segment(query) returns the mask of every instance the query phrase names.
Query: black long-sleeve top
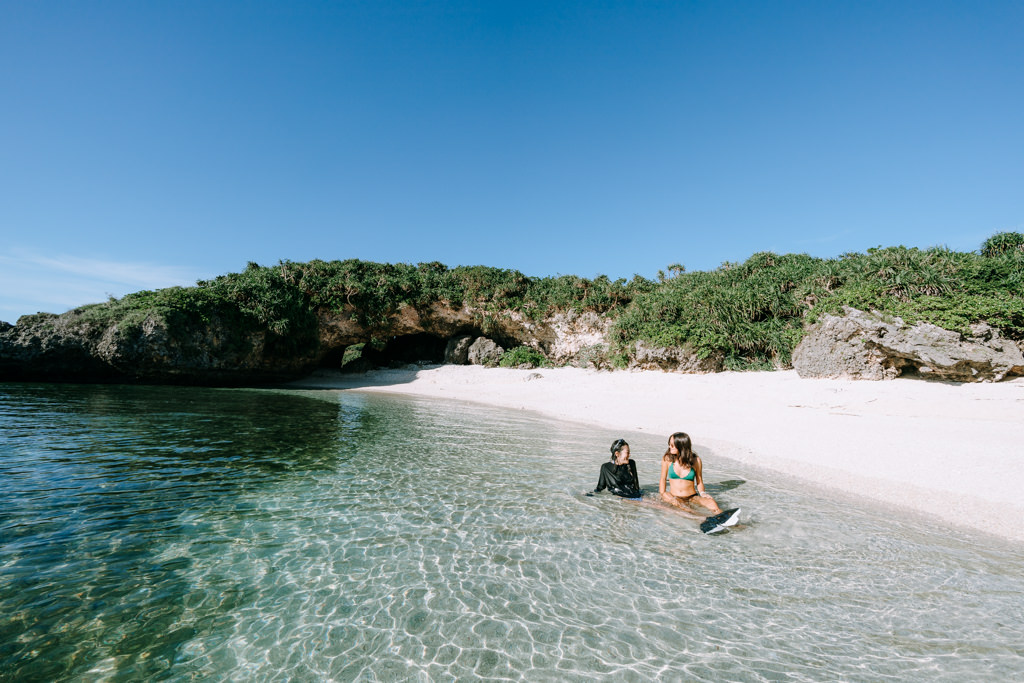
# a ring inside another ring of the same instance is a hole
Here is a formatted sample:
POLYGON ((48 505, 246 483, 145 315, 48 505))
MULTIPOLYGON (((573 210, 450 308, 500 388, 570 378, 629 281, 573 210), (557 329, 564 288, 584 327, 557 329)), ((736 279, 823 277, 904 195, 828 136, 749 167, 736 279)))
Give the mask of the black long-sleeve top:
POLYGON ((602 465, 597 486, 594 492, 599 492, 607 488, 612 493, 619 496, 630 498, 642 497, 636 467, 634 460, 629 460, 626 464, 618 465, 613 462, 606 462, 602 465))

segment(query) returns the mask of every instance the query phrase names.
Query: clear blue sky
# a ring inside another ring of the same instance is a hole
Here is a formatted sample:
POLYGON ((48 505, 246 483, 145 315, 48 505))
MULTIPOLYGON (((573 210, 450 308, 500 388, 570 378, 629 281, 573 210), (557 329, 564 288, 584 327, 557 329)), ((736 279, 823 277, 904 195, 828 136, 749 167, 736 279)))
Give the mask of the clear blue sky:
POLYGON ((972 250, 993 233, 1024 228, 1024 3, 927 1, 515 2, 196 2, 11 1, 0 6, 0 320, 42 310, 54 312, 138 290, 181 284, 278 260, 343 259, 488 265, 518 269, 529 275, 651 276, 671 262, 702 271, 764 249, 829 257, 878 245, 933 246, 972 250))

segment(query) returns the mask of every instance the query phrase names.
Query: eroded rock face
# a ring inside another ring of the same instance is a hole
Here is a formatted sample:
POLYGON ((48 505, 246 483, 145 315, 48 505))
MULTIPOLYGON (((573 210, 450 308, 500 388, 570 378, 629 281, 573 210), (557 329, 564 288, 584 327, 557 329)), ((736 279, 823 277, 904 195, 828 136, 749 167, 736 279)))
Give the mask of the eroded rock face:
MULTIPOLYGON (((454 341, 461 338, 485 336, 509 347, 522 345, 537 348, 554 364, 567 364, 592 355, 594 347, 607 346, 607 334, 612 321, 595 313, 569 311, 536 321, 516 311, 493 313, 467 307, 454 308, 438 301, 422 309, 406 306, 390 317, 384 326, 388 335, 429 334, 449 341, 445 363, 469 364, 467 342, 464 350, 454 341)), ((320 312, 318 316, 320 345, 326 350, 368 341, 374 331, 357 322, 355 308, 349 308, 340 312, 320 312)))
POLYGON ((1016 343, 1001 337, 999 331, 985 324, 974 325, 970 335, 966 336, 925 323, 910 326, 898 317, 886 317, 876 312, 869 313, 846 307, 843 316, 826 316, 809 331, 793 352, 792 362, 800 377, 869 379, 873 380, 892 379, 910 370, 939 379, 968 382, 1001 380, 1009 374, 1021 374, 1024 369, 1024 356, 1016 343))
POLYGON ((545 352, 548 359, 557 364, 585 361, 589 351, 605 347, 607 343, 611 320, 591 311, 580 313, 570 311, 552 317, 549 323, 551 332, 545 352))
POLYGON ((65 378, 86 380, 102 378, 106 375, 116 371, 103 362, 94 352, 106 330, 102 327, 85 323, 67 315, 39 314, 20 318, 20 325, 6 327, 0 334, 0 378, 20 380, 25 379, 53 380, 60 381, 65 378))
POLYGON ((236 384, 278 381, 295 377, 315 367, 316 357, 310 354, 277 353, 267 347, 265 333, 244 334, 212 320, 202 327, 170 333, 161 319, 147 318, 140 325, 123 329, 116 324, 102 325, 84 319, 75 310, 61 315, 43 314, 22 318, 16 326, 0 331, 0 379, 54 381, 107 381, 122 382, 145 381, 198 384, 236 384))
POLYGON ((659 370, 695 374, 719 372, 723 369, 723 357, 719 355, 713 355, 703 359, 699 358, 693 351, 683 348, 659 347, 649 346, 642 341, 637 341, 630 362, 630 368, 649 370, 659 370))
MULTIPOLYGON (((163 320, 154 316, 136 324, 101 323, 76 310, 61 315, 41 314, 22 318, 16 326, 0 324, 0 380, 83 381, 135 381, 201 384, 258 384, 295 379, 321 365, 339 364, 348 345, 371 342, 394 362, 426 359, 422 350, 429 347, 432 362, 496 364, 505 348, 524 345, 541 351, 552 363, 601 368, 611 367, 608 318, 594 313, 563 312, 537 321, 516 312, 497 312, 436 302, 419 308, 405 306, 373 328, 360 323, 355 309, 317 313, 317 325, 290 337, 280 337, 266 330, 247 331, 210 315, 201 322, 169 329, 163 320)), ((811 330, 793 353, 793 365, 802 377, 892 378, 911 370, 923 375, 959 381, 998 380, 1013 374, 1024 375, 1024 349, 987 325, 977 325, 967 337, 927 324, 908 326, 900 319, 848 309, 843 316, 827 316, 811 330)), ((638 341, 630 352, 629 367, 687 373, 721 372, 724 360, 721 354, 702 359, 687 348, 659 348, 638 341)))
MULTIPOLYGON (((420 309, 410 306, 404 306, 388 318, 380 328, 386 330, 388 336, 396 336, 426 333, 445 339, 475 327, 476 320, 472 310, 464 307, 454 308, 438 301, 420 309)), ((322 310, 317 312, 319 341, 323 350, 368 342, 376 331, 358 321, 356 307, 346 306, 341 312, 322 310)))
POLYGON ((418 335, 436 338, 442 349, 447 340, 458 339, 447 348, 447 362, 494 364, 503 348, 521 345, 534 347, 556 362, 565 363, 604 339, 609 321, 594 314, 567 313, 536 321, 516 312, 497 312, 436 302, 421 307, 404 306, 374 327, 361 323, 357 310, 318 311, 315 337, 278 337, 266 330, 247 332, 210 316, 191 327, 179 325, 172 329, 158 316, 126 327, 120 321, 99 323, 77 310, 60 315, 44 314, 23 317, 16 326, 0 325, 0 380, 85 381, 140 381, 209 384, 244 384, 276 382, 296 378, 325 363, 340 363, 345 347, 366 342, 398 348, 404 338, 418 335), (487 339, 470 358, 470 343, 479 336, 487 339))
POLYGON ((469 363, 468 355, 470 346, 473 340, 472 335, 460 335, 449 340, 445 350, 444 359, 444 363, 449 364, 453 364, 464 365, 469 363))
POLYGON ((469 346, 468 353, 468 360, 470 364, 492 366, 497 364, 505 350, 492 340, 485 337, 479 337, 469 346))

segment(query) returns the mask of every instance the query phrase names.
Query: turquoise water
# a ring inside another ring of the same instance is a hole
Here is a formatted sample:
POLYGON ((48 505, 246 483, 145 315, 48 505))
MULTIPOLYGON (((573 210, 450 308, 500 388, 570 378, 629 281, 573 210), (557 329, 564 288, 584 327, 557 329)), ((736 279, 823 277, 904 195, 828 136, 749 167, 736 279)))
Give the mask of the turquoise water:
MULTIPOLYGON (((938 530, 929 521, 820 495, 795 482, 742 466, 704 450, 709 488, 724 505, 744 507, 747 524, 722 536, 704 536, 687 520, 656 504, 587 496, 614 433, 473 405, 354 393, 8 384, 0 389, 0 680, 429 681, 491 679, 543 681, 644 680, 745 681, 1021 680, 1024 674, 1024 549, 997 540, 938 530)), ((628 435, 646 489, 653 487, 664 436, 628 435)), ((666 425, 666 433, 682 428, 699 435, 698 425, 666 425)))

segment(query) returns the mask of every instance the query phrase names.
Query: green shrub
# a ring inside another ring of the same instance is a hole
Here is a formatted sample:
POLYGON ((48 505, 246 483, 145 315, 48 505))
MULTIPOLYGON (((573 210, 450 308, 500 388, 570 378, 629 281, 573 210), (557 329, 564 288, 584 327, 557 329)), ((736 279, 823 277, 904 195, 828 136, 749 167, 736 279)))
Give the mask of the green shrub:
POLYGON ((341 362, 342 367, 355 362, 362 358, 365 345, 365 343, 361 343, 348 346, 345 348, 341 362))
POLYGON ((989 258, 1012 252, 1020 252, 1024 253, 1024 234, 1017 232, 1001 232, 993 235, 984 241, 981 248, 981 255, 989 258))
MULTIPOLYGON (((613 325, 613 338, 619 352, 628 353, 634 341, 643 340, 656 346, 691 347, 703 358, 721 352, 726 369, 760 369, 788 365, 806 323, 815 322, 823 313, 840 314, 844 306, 901 316, 908 323, 927 322, 966 333, 970 325, 984 320, 1001 329, 1009 338, 1024 339, 1024 252, 1008 248, 988 256, 954 251, 941 247, 921 249, 898 246, 845 254, 836 259, 816 259, 805 255, 756 253, 743 263, 726 263, 712 272, 679 273, 638 294, 613 325)), ((1002 244, 1016 244, 1015 238, 1007 238, 1002 244)))
MULTIPOLYGON (((582 368, 609 369, 616 366, 618 358, 611 351, 607 344, 596 344, 581 348, 575 358, 575 366, 582 368)), ((622 366, 625 367, 625 361, 622 366)))
POLYGON ((352 310, 361 324, 373 327, 385 327, 389 317, 406 305, 425 305, 435 301, 457 306, 467 305, 490 313, 517 311, 535 320, 561 310, 589 310, 603 313, 628 304, 635 292, 640 291, 650 283, 638 276, 628 283, 624 280, 611 281, 607 276, 599 276, 593 280, 571 276, 540 278, 528 277, 518 271, 480 266, 462 266, 451 268, 437 262, 417 264, 382 264, 353 260, 327 262, 313 261, 305 264, 289 262, 280 263, 282 277, 295 284, 308 297, 313 308, 337 312, 352 310))
POLYGON ((525 346, 519 346, 504 352, 499 361, 500 367, 517 367, 524 365, 531 367, 545 367, 547 364, 547 359, 541 352, 533 348, 525 346))
POLYGON ((827 296, 815 301, 807 319, 814 322, 822 313, 839 313, 844 305, 864 310, 877 310, 902 317, 907 323, 927 322, 952 330, 964 332, 974 323, 985 321, 1000 328, 1011 338, 1024 338, 1024 325, 1016 312, 1024 301, 1024 252, 1012 251, 988 257, 938 248, 923 250, 894 247, 886 249, 872 249, 866 254, 847 255, 842 264, 841 284, 827 296))
POLYGON ((752 255, 744 264, 727 263, 712 272, 680 272, 634 300, 612 326, 613 338, 620 349, 628 349, 637 339, 662 347, 691 346, 702 359, 720 351, 726 358, 744 359, 762 364, 788 365, 792 349, 799 340, 803 314, 808 307, 798 297, 802 287, 821 269, 822 261, 805 255, 779 255, 764 252, 752 255))

